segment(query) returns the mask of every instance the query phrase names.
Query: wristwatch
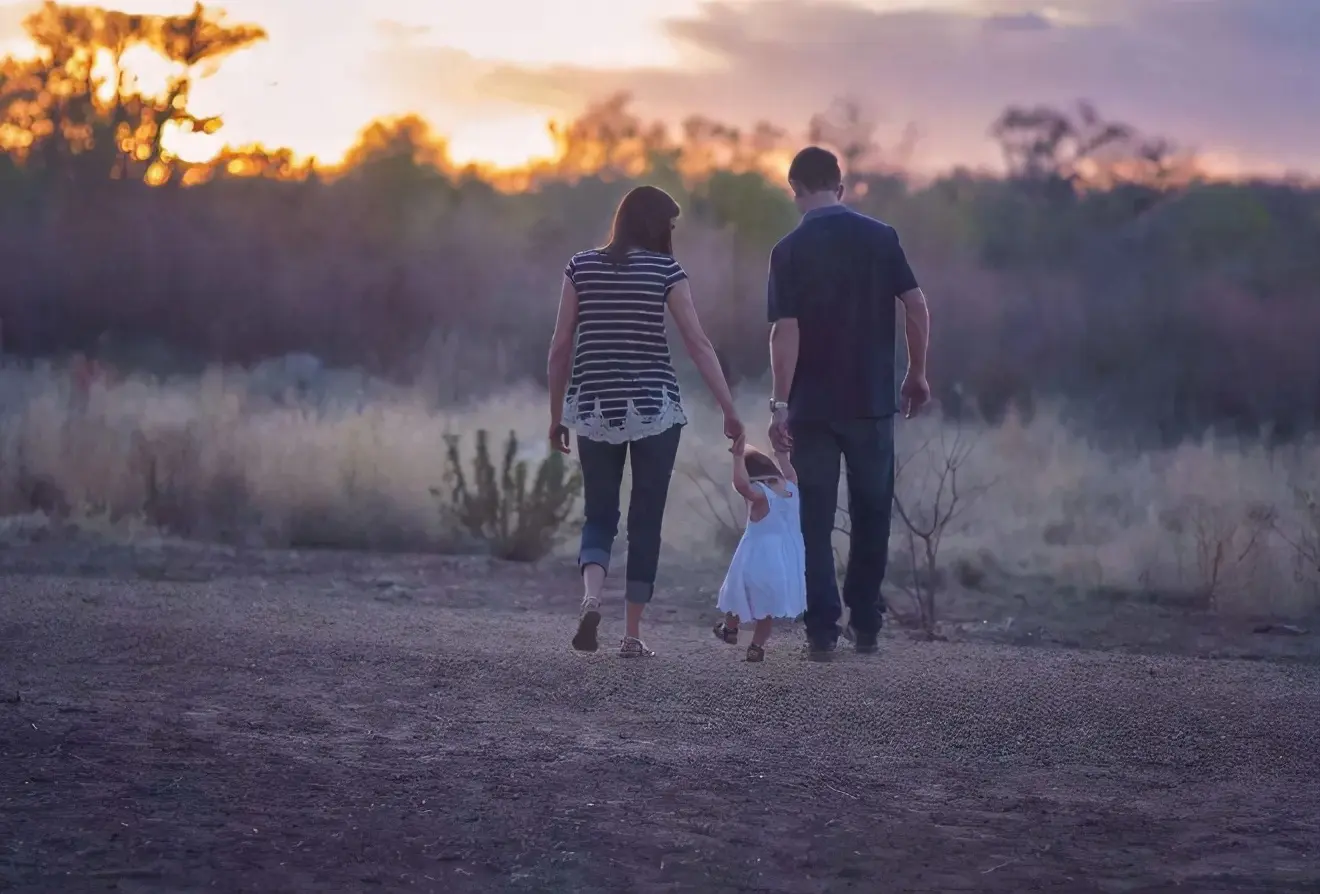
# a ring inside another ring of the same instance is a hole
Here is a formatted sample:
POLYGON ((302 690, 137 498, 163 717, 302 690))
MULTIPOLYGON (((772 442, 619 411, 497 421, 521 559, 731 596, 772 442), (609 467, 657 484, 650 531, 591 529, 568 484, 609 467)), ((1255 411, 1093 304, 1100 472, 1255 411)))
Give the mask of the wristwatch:
POLYGON ((773 413, 786 410, 788 409, 788 403, 784 401, 781 401, 771 398, 769 402, 771 412, 773 413))

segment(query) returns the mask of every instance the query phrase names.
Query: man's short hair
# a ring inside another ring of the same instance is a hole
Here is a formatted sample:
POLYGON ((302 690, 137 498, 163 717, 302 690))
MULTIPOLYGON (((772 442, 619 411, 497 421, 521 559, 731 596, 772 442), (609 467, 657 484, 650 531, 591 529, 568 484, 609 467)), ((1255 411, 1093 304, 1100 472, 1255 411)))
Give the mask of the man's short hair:
POLYGON ((813 146, 802 149, 796 154, 789 168, 788 175, 789 181, 797 184, 807 192, 820 192, 836 189, 842 184, 842 174, 838 159, 833 153, 821 147, 813 146))

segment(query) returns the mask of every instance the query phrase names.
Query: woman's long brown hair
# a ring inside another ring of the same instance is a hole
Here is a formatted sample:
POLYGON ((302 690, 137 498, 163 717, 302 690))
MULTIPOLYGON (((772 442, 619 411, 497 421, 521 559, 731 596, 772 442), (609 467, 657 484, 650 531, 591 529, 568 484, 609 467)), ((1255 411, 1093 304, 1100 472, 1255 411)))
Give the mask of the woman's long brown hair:
POLYGON ((602 251, 615 263, 625 263, 630 250, 643 250, 673 256, 672 223, 679 215, 681 210, 676 201, 666 192, 654 186, 642 185, 630 190, 621 201, 616 212, 609 241, 602 251))

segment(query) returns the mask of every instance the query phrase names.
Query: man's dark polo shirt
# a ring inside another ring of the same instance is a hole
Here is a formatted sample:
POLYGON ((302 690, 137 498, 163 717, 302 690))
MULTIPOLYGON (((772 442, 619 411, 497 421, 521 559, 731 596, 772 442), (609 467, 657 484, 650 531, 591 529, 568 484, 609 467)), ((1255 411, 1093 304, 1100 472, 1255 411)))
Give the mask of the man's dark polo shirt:
POLYGON ((895 299, 918 286, 894 228, 839 204, 807 212, 798 227, 783 238, 772 251, 768 287, 768 320, 773 323, 785 318, 797 318, 800 332, 799 356, 788 403, 790 420, 805 422, 834 422, 891 416, 897 412, 895 299))

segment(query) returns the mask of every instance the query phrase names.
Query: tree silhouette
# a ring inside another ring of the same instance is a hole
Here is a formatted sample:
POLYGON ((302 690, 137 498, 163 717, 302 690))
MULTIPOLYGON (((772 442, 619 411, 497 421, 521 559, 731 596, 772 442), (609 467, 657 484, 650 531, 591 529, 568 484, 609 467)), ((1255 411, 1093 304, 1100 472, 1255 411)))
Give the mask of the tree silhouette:
POLYGON ((299 160, 293 151, 287 148, 271 148, 257 144, 239 146, 224 146, 213 159, 206 163, 189 165, 182 175, 182 183, 189 186, 219 180, 252 178, 283 181, 303 181, 317 174, 313 160, 299 160))
POLYGON ((865 193, 866 174, 901 169, 910 158, 920 134, 915 125, 909 124, 893 148, 885 150, 876 137, 878 122, 875 116, 868 111, 860 99, 844 96, 836 98, 826 110, 812 116, 808 126, 808 140, 831 147, 838 153, 844 169, 845 183, 850 192, 865 193))
POLYGON ((260 26, 226 23, 224 13, 197 4, 190 13, 170 16, 133 14, 90 6, 67 6, 48 1, 25 20, 24 28, 38 50, 32 59, 7 58, 0 65, 0 146, 22 163, 56 180, 85 183, 108 179, 135 179, 158 183, 172 182, 181 168, 164 145, 171 131, 215 133, 223 126, 220 118, 195 116, 188 107, 194 81, 212 73, 223 59, 266 38, 260 26), (171 65, 164 88, 156 94, 144 89, 126 63, 130 50, 147 48, 171 65))
POLYGON ((991 126, 991 135, 999 142, 1010 178, 1030 183, 1092 189, 1109 189, 1127 184, 1144 187, 1155 194, 1168 189, 1185 186, 1198 176, 1194 154, 1180 150, 1164 138, 1145 136, 1130 124, 1105 119, 1091 103, 1079 100, 1073 113, 1043 105, 1029 107, 1009 106, 991 126))
POLYGON ((557 150, 553 167, 556 176, 570 179, 594 175, 609 177, 636 177, 659 162, 672 168, 675 152, 663 123, 646 124, 630 109, 631 97, 627 92, 620 92, 590 106, 574 120, 566 124, 552 123, 549 129, 557 150))
POLYGON ((451 166, 446 142, 435 134, 428 122, 413 113, 403 116, 379 119, 370 123, 360 131, 356 142, 345 155, 341 168, 347 170, 402 166, 413 168, 431 168, 437 171, 448 171, 451 166))
POLYGON ((808 128, 808 139, 813 143, 821 143, 832 147, 838 152, 843 165, 846 179, 850 185, 854 182, 867 162, 878 154, 879 148, 875 135, 877 123, 871 115, 865 111, 860 101, 851 97, 840 97, 835 99, 827 110, 812 116, 808 128))
POLYGON ((783 151, 787 135, 783 129, 767 122, 758 122, 749 133, 739 128, 699 115, 693 115, 683 120, 680 165, 682 172, 690 177, 706 176, 716 171, 769 173, 774 156, 783 151))
POLYGON ((1090 102, 1078 102, 1076 115, 1044 105, 1029 107, 1009 106, 991 127, 991 134, 998 141, 1011 177, 1032 180, 1072 180, 1080 176, 1080 167, 1103 151, 1130 142, 1136 133, 1129 125, 1103 120, 1090 102))

